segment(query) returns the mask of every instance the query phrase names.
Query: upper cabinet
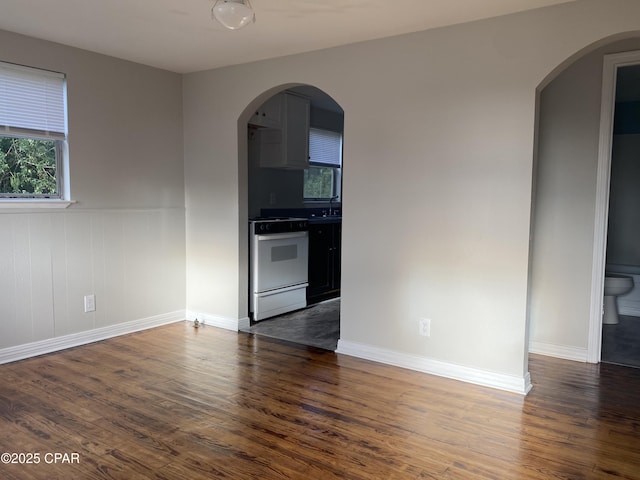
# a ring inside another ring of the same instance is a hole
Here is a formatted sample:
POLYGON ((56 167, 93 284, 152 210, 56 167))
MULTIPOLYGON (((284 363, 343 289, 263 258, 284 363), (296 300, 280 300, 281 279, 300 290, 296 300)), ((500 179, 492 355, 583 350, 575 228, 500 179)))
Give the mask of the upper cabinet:
POLYGON ((261 167, 289 169, 304 169, 309 167, 309 153, 308 142, 309 132, 310 102, 308 98, 284 92, 274 96, 261 107, 251 119, 250 123, 257 126, 264 127, 258 130, 259 140, 259 162, 261 167))
POLYGON ((280 94, 272 97, 268 100, 260 107, 256 111, 249 121, 250 124, 260 127, 275 128, 282 128, 282 119, 283 107, 282 109, 283 100, 280 94))

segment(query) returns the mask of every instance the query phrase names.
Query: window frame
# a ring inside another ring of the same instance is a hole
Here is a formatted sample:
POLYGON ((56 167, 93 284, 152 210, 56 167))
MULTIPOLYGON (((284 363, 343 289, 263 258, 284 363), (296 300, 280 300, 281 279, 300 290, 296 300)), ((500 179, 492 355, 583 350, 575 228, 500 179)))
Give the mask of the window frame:
POLYGON ((332 181, 332 194, 328 197, 306 197, 304 194, 304 182, 303 185, 303 201, 306 203, 322 203, 331 202, 332 200, 341 201, 342 179, 343 142, 343 133, 337 131, 324 128, 314 127, 310 127, 309 132, 310 138, 313 130, 325 132, 338 135, 340 139, 340 145, 339 164, 326 162, 309 161, 309 168, 313 167, 320 168, 330 168, 333 170, 332 181))
MULTIPOLYGON (((56 110, 58 116, 52 131, 47 128, 31 128, 19 125, 22 121, 29 122, 21 117, 17 125, 10 120, 0 125, 0 136, 4 138, 23 138, 37 140, 53 141, 55 150, 55 162, 56 192, 51 194, 0 192, 0 210, 19 208, 23 209, 56 208, 66 208, 73 203, 70 199, 68 155, 67 87, 66 75, 58 72, 0 61, 0 66, 5 72, 12 71, 30 74, 46 83, 46 78, 54 78, 58 79, 55 83, 55 97, 61 109, 56 110)), ((45 108, 37 111, 39 115, 48 116, 50 111, 47 103, 44 101, 36 104, 38 108, 45 108)), ((5 77, 15 81, 9 73, 5 73, 5 77)), ((9 112, 5 118, 12 118, 9 112)), ((4 111, 11 112, 12 108, 4 111)), ((47 89, 47 94, 51 92, 47 89)), ((16 108, 14 103, 13 110, 16 108)))
POLYGON ((55 187, 56 193, 49 194, 31 193, 26 194, 9 192, 0 192, 0 200, 8 199, 15 201, 26 199, 34 199, 59 200, 63 199, 64 183, 64 179, 60 173, 63 169, 64 141, 59 139, 46 138, 41 136, 15 135, 10 135, 0 131, 0 138, 21 138, 33 140, 41 140, 53 142, 55 151, 55 164, 56 178, 55 187))

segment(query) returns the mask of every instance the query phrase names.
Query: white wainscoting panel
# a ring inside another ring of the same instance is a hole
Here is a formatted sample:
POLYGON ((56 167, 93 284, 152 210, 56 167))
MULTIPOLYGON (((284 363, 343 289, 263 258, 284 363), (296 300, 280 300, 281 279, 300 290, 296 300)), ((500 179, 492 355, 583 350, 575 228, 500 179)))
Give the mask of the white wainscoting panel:
POLYGON ((117 325, 127 325, 126 332, 134 324, 173 312, 183 311, 186 303, 185 258, 186 254, 184 233, 185 215, 184 208, 102 210, 72 208, 41 213, 23 212, 0 213, 0 351, 53 339, 68 339, 70 335, 80 334, 80 338, 92 338, 91 331, 103 332, 118 331, 117 325), (84 313, 84 295, 95 294, 97 311, 84 313))

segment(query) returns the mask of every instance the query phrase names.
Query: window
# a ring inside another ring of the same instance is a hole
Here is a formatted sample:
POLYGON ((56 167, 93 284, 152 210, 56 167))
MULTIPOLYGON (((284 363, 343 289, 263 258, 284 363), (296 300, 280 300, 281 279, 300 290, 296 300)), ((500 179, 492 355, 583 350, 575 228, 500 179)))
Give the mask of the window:
POLYGON ((64 155, 66 151, 66 91, 65 78, 63 74, 0 62, 0 199, 65 199, 64 164, 64 155))
POLYGON ((334 197, 339 197, 341 190, 342 142, 342 134, 337 132, 315 128, 311 128, 309 135, 309 144, 310 166, 304 173, 304 200, 328 200, 334 197))

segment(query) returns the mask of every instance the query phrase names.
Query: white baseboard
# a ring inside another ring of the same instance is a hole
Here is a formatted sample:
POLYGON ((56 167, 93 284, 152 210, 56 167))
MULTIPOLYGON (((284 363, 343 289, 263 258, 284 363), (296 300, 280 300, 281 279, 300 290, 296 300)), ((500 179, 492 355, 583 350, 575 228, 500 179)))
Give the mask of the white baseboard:
POLYGON ((249 317, 245 317, 238 320, 238 330, 248 329, 251 326, 251 322, 249 317))
POLYGON ((105 327, 90 330, 34 342, 17 346, 0 349, 0 364, 7 363, 90 343, 125 334, 131 333, 185 320, 185 310, 172 312, 105 327))
POLYGON ((640 304, 637 302, 624 302, 618 299, 618 311, 620 315, 629 316, 640 317, 640 304))
POLYGON ((587 362, 588 356, 587 348, 582 348, 570 346, 559 345, 537 342, 530 342, 529 347, 529 352, 536 354, 564 359, 581 362, 587 362))
POLYGON ((422 372, 475 384, 526 395, 532 388, 530 376, 528 372, 524 377, 520 377, 502 374, 461 366, 419 356, 407 354, 339 339, 336 353, 343 354, 422 372))
POLYGON ((246 325, 248 328, 250 321, 248 317, 239 319, 220 317, 222 316, 213 315, 201 312, 187 311, 186 316, 187 320, 194 321, 197 317, 200 322, 204 322, 205 325, 214 326, 216 327, 234 331, 238 331, 246 325))

